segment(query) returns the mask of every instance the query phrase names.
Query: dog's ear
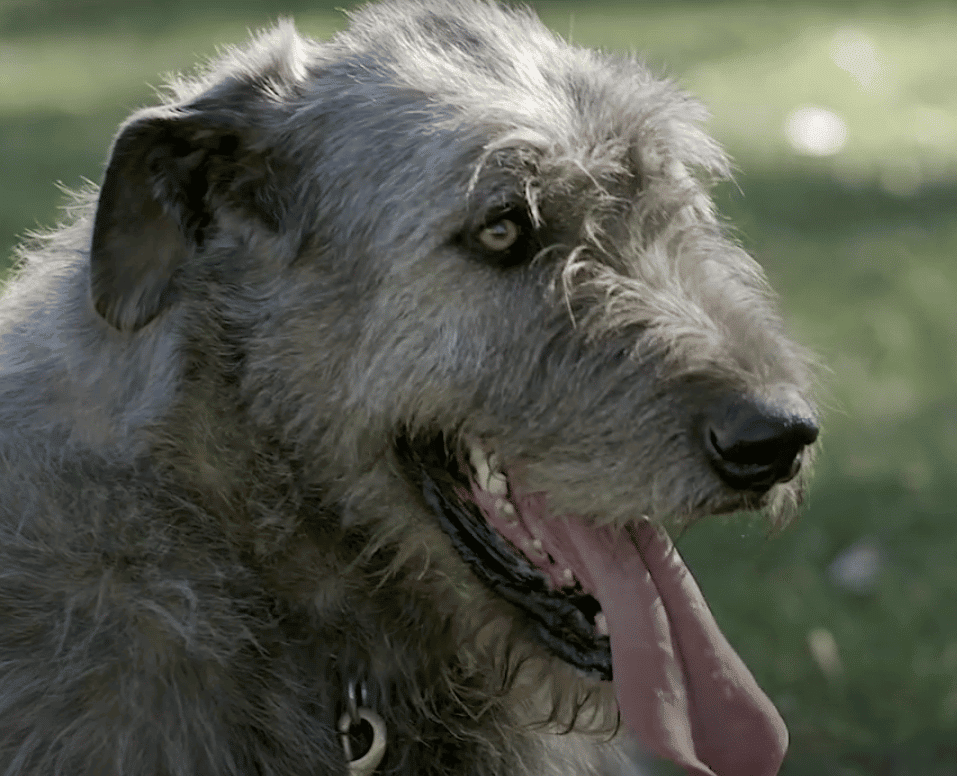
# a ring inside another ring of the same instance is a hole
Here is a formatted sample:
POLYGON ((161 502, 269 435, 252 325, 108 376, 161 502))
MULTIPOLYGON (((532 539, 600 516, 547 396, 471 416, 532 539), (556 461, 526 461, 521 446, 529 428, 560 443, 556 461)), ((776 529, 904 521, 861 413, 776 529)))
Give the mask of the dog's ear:
POLYGON ((171 303, 177 295, 177 277, 187 259, 203 246, 217 227, 217 208, 233 205, 246 216, 253 216, 275 229, 282 217, 281 187, 267 179, 276 165, 267 164, 263 154, 252 149, 250 121, 243 125, 234 112, 194 107, 149 109, 132 118, 122 129, 115 140, 99 196, 91 243, 91 295, 96 311, 115 328, 129 332, 145 325, 171 303))

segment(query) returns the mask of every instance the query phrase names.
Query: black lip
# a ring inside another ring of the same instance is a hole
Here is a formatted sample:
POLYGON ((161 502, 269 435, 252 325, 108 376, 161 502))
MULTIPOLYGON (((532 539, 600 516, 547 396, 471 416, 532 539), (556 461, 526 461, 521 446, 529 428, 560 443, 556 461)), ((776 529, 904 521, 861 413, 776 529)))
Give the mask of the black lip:
POLYGON ((421 491, 424 501, 435 514, 457 551, 481 581, 496 594, 528 614, 533 633, 539 642, 559 658, 585 672, 607 681, 612 679, 610 638, 596 634, 592 618, 600 609, 598 602, 585 592, 559 592, 552 589, 545 576, 514 551, 501 536, 490 527, 476 505, 459 497, 455 488, 467 489, 469 485, 462 477, 442 438, 415 445, 406 438, 399 438, 396 449, 408 477, 421 491))

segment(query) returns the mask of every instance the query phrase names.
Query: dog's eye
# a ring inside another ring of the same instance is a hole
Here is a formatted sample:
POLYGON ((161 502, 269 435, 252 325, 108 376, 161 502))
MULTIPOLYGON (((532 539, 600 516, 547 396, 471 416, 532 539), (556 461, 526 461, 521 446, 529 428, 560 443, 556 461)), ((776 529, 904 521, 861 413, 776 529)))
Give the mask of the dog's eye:
POLYGON ((458 246, 465 249, 472 255, 473 259, 500 269, 508 269, 524 265, 532 258, 538 245, 538 235, 525 208, 520 205, 504 205, 486 212, 484 220, 473 222, 466 230, 456 235, 455 241, 458 246))
POLYGON ((501 252, 509 250, 518 240, 521 235, 522 229, 517 223, 509 218, 502 218, 482 228, 478 235, 479 242, 490 251, 501 252))

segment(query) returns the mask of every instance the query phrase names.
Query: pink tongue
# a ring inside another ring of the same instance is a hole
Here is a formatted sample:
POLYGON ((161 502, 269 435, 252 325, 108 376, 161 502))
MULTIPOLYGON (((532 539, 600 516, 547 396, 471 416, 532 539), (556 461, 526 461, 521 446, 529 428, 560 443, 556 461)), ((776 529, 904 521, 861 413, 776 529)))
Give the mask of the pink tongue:
POLYGON ((544 520, 544 495, 535 493, 514 498, 523 522, 557 563, 570 567, 585 589, 597 598, 608 622, 615 689, 622 717, 644 745, 684 767, 693 776, 776 776, 787 748, 788 734, 782 718, 719 629, 695 581, 663 529, 643 520, 630 529, 631 537, 608 526, 596 527, 574 517, 544 520))

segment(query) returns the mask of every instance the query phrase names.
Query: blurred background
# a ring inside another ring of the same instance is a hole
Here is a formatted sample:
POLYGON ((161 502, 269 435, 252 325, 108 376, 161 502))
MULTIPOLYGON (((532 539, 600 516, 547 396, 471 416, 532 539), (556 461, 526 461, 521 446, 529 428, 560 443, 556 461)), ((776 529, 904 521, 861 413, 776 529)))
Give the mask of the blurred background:
MULTIPOLYGON (((690 529, 678 542, 726 633, 788 721, 792 741, 783 776, 957 776, 957 256, 957 6, 952 2, 775 1, 565 2, 533 2, 548 25, 578 44, 643 52, 654 69, 675 78, 712 108, 711 132, 733 154, 739 172, 715 194, 744 245, 764 264, 794 336, 819 354, 829 370, 822 375, 824 435, 817 475, 802 519, 776 537, 748 517, 713 519, 690 529)), ((0 0, 0 271, 7 272, 11 246, 29 230, 56 224, 64 198, 54 182, 73 188, 99 178, 114 128, 132 109, 151 102, 164 73, 186 68, 285 14, 294 15, 300 31, 323 38, 344 25, 343 0, 221 0, 214 4, 181 0, 0 0)))

